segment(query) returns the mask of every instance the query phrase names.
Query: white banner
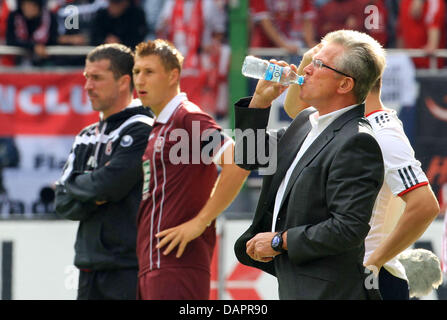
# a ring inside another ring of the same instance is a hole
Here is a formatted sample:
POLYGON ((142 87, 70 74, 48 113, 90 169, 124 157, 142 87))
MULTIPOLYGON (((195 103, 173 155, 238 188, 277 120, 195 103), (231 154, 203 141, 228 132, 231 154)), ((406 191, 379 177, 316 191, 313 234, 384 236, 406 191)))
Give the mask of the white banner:
POLYGON ((47 204, 45 200, 51 200, 51 189, 55 181, 61 176, 62 168, 69 154, 74 140, 74 136, 47 136, 25 135, 19 135, 15 137, 15 143, 19 152, 20 160, 19 167, 15 168, 5 168, 3 171, 3 185, 6 191, 6 196, 2 197, 0 211, 3 216, 13 213, 22 214, 28 216, 35 214, 43 214, 52 212, 54 204, 51 202, 47 204))

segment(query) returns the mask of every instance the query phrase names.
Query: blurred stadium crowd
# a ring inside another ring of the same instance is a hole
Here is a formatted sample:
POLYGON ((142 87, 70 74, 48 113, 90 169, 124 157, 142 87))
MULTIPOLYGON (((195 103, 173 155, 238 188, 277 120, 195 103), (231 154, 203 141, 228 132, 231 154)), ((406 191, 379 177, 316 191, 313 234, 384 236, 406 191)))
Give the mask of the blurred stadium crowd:
MULTIPOLYGON (((95 46, 102 43, 119 42, 133 48, 138 42, 159 37, 171 40, 185 53, 193 57, 203 53, 219 52, 228 39, 228 16, 230 0, 0 0, 0 44, 23 47, 29 51, 29 57, 2 57, 0 65, 11 66, 25 63, 37 66, 83 64, 83 60, 78 57, 48 57, 46 46, 53 45, 75 46, 84 45, 95 46)), ((310 47, 327 32, 343 28, 367 32, 388 48, 416 48, 425 49, 429 53, 438 48, 446 48, 446 0, 248 0, 249 4, 249 18, 251 35, 250 47, 281 47, 292 53, 296 53, 299 48, 310 47)), ((414 61, 418 68, 428 67, 428 59, 420 58, 414 61)), ((444 65, 439 60, 439 67, 444 65)))

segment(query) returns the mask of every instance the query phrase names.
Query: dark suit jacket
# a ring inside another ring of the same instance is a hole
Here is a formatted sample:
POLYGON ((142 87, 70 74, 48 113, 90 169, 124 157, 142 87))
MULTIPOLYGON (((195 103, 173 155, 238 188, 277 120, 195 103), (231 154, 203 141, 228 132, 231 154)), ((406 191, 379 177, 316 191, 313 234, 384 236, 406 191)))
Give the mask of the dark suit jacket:
MULTIPOLYGON (((271 231, 274 204, 277 191, 287 171, 311 128, 309 120, 310 109, 306 109, 298 115, 287 129, 282 129, 276 132, 276 137, 269 132, 264 137, 256 131, 252 130, 257 148, 263 146, 271 151, 270 160, 277 161, 277 168, 274 174, 264 176, 260 197, 252 224, 249 228, 235 243, 235 253, 241 263, 261 269, 277 277, 279 284, 279 299, 357 299, 380 298, 377 290, 367 290, 364 285, 368 280, 363 266, 364 248, 364 240, 370 229, 369 223, 375 200, 383 182, 384 169, 382 155, 378 144, 373 136, 369 123, 363 117, 365 105, 360 105, 340 116, 323 131, 304 154, 295 167, 286 189, 276 223, 276 231, 287 230, 288 251, 275 257, 272 262, 264 263, 252 260, 246 253, 246 242, 258 233, 271 231), (275 159, 275 143, 277 147, 277 158, 275 159)), ((253 154, 252 146, 246 133, 248 129, 265 129, 268 123, 269 109, 247 109, 250 99, 245 98, 236 103, 236 162, 243 168, 252 170, 266 165, 259 162, 253 154)))

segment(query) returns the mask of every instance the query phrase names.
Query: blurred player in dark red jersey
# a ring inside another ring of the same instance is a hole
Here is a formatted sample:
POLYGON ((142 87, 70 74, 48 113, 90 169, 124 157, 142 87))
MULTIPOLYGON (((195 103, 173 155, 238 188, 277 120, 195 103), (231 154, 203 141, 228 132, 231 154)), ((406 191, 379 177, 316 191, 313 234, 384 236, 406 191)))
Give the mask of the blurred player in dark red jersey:
POLYGON ((138 220, 137 253, 139 261, 139 299, 208 299, 210 288, 210 267, 215 241, 215 219, 235 198, 249 172, 238 168, 233 162, 234 141, 223 133, 212 117, 188 100, 186 94, 181 92, 179 83, 183 57, 179 51, 167 41, 160 39, 139 44, 136 48, 133 77, 137 92, 144 105, 150 107, 155 114, 156 118, 143 159, 144 182, 142 200, 139 211, 138 220), (222 169, 219 175, 217 165, 222 169))

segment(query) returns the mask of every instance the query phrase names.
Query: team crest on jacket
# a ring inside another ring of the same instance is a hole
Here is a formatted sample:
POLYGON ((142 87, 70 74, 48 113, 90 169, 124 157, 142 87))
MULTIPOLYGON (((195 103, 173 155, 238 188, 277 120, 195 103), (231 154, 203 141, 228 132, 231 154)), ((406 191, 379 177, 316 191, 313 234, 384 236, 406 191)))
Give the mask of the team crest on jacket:
POLYGON ((133 142, 133 138, 129 135, 124 135, 126 136, 123 136, 120 142, 120 145, 123 147, 127 147, 131 146, 133 142))
POLYGON ((114 141, 110 140, 107 144, 105 150, 105 154, 109 156, 110 154, 111 156, 112 150, 112 142, 114 141))

